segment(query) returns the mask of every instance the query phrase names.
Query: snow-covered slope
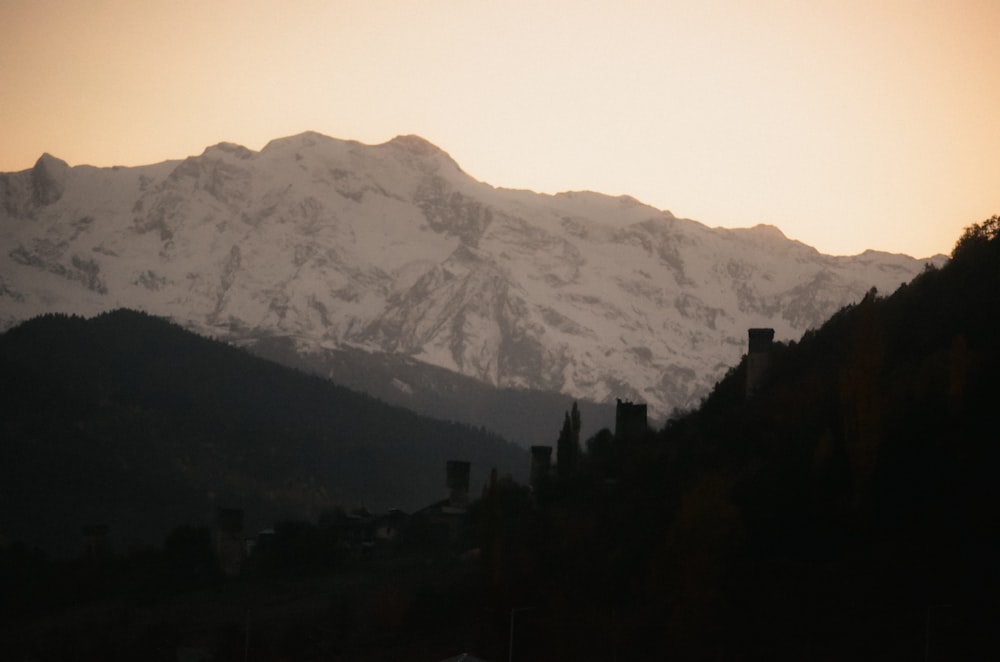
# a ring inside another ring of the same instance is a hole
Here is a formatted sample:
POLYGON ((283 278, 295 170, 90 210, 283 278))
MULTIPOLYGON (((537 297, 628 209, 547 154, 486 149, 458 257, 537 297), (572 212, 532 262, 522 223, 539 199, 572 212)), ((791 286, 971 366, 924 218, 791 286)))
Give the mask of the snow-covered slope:
POLYGON ((232 144, 215 145, 196 158, 132 168, 72 167, 47 154, 30 170, 0 176, 0 328, 51 310, 88 315, 122 306, 166 316, 197 331, 243 343, 270 336, 291 337, 303 353, 342 348, 401 354, 499 386, 536 388, 599 401, 621 398, 648 402, 656 415, 695 403, 745 350, 747 327, 774 326, 778 339, 795 339, 874 287, 887 294, 922 270, 926 261, 874 251, 846 258, 826 256, 766 225, 744 230, 713 229, 629 199, 582 191, 550 196, 492 187, 467 176, 447 154, 420 138, 408 135, 374 147, 309 133, 273 141, 258 153, 232 144))

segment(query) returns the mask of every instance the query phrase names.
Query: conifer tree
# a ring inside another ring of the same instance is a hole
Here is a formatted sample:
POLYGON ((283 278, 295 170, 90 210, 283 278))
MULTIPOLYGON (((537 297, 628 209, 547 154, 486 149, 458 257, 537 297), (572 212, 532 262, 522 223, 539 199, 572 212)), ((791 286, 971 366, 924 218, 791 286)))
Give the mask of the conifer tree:
POLYGON ((572 440, 572 428, 569 413, 567 412, 564 417, 564 422, 558 438, 557 447, 557 469, 559 477, 565 477, 572 473, 575 462, 573 455, 572 440))
POLYGON ((571 429, 574 451, 575 455, 579 455, 580 443, 581 418, 578 406, 576 401, 574 401, 572 407, 570 415, 571 429))
POLYGON ((577 404, 575 401, 570 412, 565 412, 563 425, 557 443, 557 470, 561 478, 569 475, 575 470, 580 453, 579 438, 581 423, 581 418, 577 404))

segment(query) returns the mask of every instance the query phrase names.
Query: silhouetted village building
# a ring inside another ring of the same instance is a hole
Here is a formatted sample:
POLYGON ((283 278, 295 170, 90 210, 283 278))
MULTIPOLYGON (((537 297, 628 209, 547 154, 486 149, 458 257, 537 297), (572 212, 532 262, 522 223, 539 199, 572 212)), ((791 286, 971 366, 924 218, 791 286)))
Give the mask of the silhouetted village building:
MULTIPOLYGON (((467 461, 448 460, 445 467, 446 497, 410 514, 394 508, 376 515, 363 506, 347 511, 339 509, 327 511, 318 521, 319 528, 332 534, 337 554, 345 558, 358 559, 386 553, 388 549, 414 547, 426 550, 454 548, 468 537, 469 490, 471 463, 467 461)), ((227 576, 236 576, 244 569, 253 571, 268 563, 268 559, 282 543, 281 526, 260 531, 253 538, 243 539, 243 511, 234 509, 221 509, 218 514, 213 541, 214 551, 220 567, 227 576)))
POLYGON ((452 545, 460 541, 466 532, 469 501, 469 485, 471 464, 466 461, 451 460, 446 463, 446 486, 448 490, 448 497, 414 512, 406 526, 410 539, 426 543, 452 545))
POLYGON ((775 332, 773 328, 749 328, 748 333, 748 339, 749 343, 746 368, 746 384, 745 391, 747 397, 751 397, 759 388, 767 374, 770 364, 770 352, 775 332))
MULTIPOLYGON (((459 460, 447 460, 445 468, 446 497, 409 515, 395 508, 377 516, 361 506, 349 512, 341 511, 320 520, 320 526, 333 530, 341 552, 354 557, 369 555, 378 547, 397 542, 409 543, 418 540, 425 544, 453 549, 468 538, 468 518, 471 462, 459 460)), ((249 539, 244 536, 244 511, 237 508, 220 508, 217 513, 212 539, 213 550, 221 570, 227 576, 237 576, 245 569, 257 567, 255 563, 246 563, 252 556, 265 554, 276 543, 276 529, 265 529, 249 539)), ((748 333, 749 345, 747 358, 746 395, 751 397, 761 385, 769 370, 774 328, 749 328, 748 333)), ((649 433, 647 404, 617 399, 614 436, 621 443, 641 442, 649 433)), ((537 493, 545 482, 553 478, 553 446, 537 445, 531 447, 530 487, 537 493)), ((109 552, 108 524, 96 524, 83 527, 84 555, 99 556, 109 552)))
MULTIPOLYGON (((374 550, 377 540, 392 538, 384 533, 387 525, 383 523, 382 517, 372 513, 366 508, 362 506, 354 509, 349 512, 339 512, 337 516, 321 521, 322 525, 332 528, 335 532, 340 549, 349 556, 362 556, 371 554, 374 550)), ((389 511, 394 514, 399 511, 389 511)))

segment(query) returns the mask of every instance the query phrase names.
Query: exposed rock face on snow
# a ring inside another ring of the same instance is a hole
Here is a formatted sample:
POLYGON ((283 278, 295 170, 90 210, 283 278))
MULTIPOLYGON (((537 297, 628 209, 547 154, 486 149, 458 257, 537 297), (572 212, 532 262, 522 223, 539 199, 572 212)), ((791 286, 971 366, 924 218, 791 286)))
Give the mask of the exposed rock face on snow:
POLYGON ((470 178, 445 152, 412 135, 374 147, 309 133, 273 141, 258 153, 229 143, 211 147, 198 157, 134 168, 71 167, 45 154, 31 170, 0 176, 0 328, 48 311, 92 314, 123 306, 167 317, 203 333, 247 343, 272 336, 288 337, 305 353, 341 348, 403 355, 499 386, 537 388, 600 401, 622 398, 647 402, 657 416, 695 403, 745 351, 747 327, 774 326, 777 339, 795 339, 874 287, 887 294, 922 270, 926 261, 874 251, 851 257, 826 256, 766 225, 744 230, 713 229, 626 198, 581 191, 556 195, 498 189, 470 178))

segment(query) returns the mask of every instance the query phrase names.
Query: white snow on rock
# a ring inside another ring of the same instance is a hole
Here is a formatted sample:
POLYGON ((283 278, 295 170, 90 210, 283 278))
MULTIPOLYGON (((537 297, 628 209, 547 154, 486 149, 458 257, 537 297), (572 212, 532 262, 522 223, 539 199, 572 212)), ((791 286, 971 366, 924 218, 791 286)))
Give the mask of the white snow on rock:
POLYGON ((795 339, 874 287, 887 294, 944 256, 922 259, 871 251, 847 258, 824 255, 768 226, 737 230, 711 228, 627 198, 580 191, 551 195, 495 188, 470 177, 442 150, 414 135, 373 146, 307 133, 273 141, 258 153, 226 142, 208 148, 198 157, 133 168, 71 167, 47 154, 30 170, 0 176, 0 329, 48 311, 91 315, 122 306, 166 316, 197 331, 240 342, 272 335, 291 337, 302 350, 351 346, 374 352, 399 353, 497 385, 560 391, 570 396, 610 402, 619 397, 647 402, 655 416, 695 404, 744 351, 747 327, 770 326, 779 340, 795 339))

